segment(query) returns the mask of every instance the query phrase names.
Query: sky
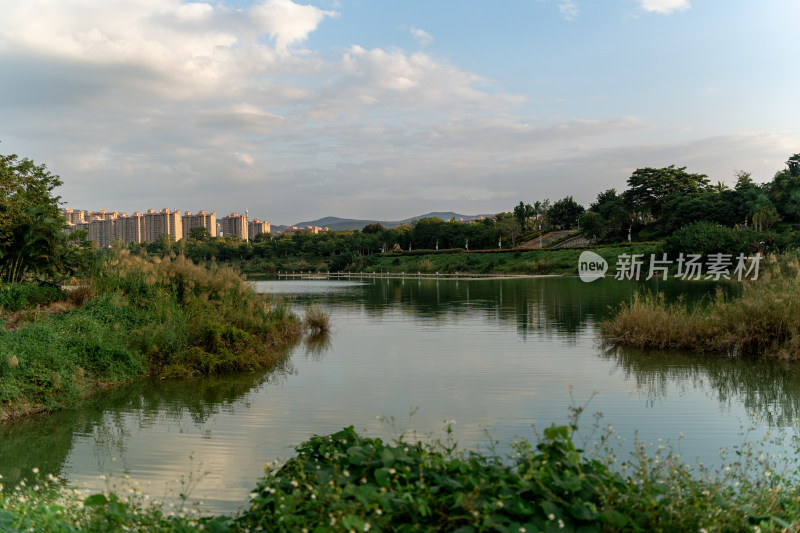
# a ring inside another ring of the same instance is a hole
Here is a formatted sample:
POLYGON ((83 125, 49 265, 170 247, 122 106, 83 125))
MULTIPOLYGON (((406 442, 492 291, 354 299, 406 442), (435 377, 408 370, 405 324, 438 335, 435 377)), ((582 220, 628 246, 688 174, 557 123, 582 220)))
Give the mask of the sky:
POLYGON ((677 165, 732 185, 738 170, 750 171, 757 182, 769 181, 800 148, 800 2, 793 0, 235 0, 192 2, 178 0, 0 0, 0 153, 30 158, 61 177, 65 184, 55 192, 73 209, 216 211, 218 218, 236 210, 281 225, 331 216, 393 221, 437 210, 473 214, 509 211, 518 203, 571 196, 586 207, 606 188, 623 189, 635 168, 677 165))

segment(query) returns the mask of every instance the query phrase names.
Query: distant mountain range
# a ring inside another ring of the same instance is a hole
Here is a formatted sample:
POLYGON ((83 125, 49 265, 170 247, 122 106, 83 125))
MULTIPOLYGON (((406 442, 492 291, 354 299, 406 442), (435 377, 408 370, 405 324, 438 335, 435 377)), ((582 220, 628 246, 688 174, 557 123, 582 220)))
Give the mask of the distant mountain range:
MULTIPOLYGON (((349 219, 331 216, 311 221, 299 222, 293 225, 299 228, 311 226, 327 227, 334 231, 343 231, 348 229, 359 230, 372 223, 378 223, 387 228, 395 227, 404 224, 409 224, 422 218, 435 217, 448 221, 454 218, 457 220, 463 219, 464 221, 482 216, 485 217, 493 217, 495 214, 471 215, 467 215, 451 212, 433 212, 397 221, 365 220, 353 219, 349 219)), ((273 225, 273 229, 281 230, 287 226, 273 225)))

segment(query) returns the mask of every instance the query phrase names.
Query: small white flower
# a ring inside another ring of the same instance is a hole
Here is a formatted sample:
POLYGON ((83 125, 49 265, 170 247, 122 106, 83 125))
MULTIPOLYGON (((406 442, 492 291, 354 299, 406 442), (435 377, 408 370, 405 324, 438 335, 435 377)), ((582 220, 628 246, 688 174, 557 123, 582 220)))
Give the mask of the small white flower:
POLYGON ((548 521, 549 519, 551 521, 555 519, 555 515, 552 513, 551 512, 548 516, 548 521))
POLYGON ((389 473, 393 475, 394 474, 396 473, 396 469, 392 467, 392 468, 389 469, 389 473))
POLYGON ((348 469, 344 470, 343 474, 345 475, 343 476, 349 477, 350 473, 348 469))
POLYGON ((565 525, 562 519, 559 519, 558 522, 559 528, 562 529, 566 526, 565 525))
POLYGON ((365 532, 370 530, 371 526, 369 522, 366 522, 363 527, 363 531, 365 531, 365 532))
POLYGON ((37 467, 33 467, 32 470, 34 474, 38 474, 39 473, 39 469, 37 467))

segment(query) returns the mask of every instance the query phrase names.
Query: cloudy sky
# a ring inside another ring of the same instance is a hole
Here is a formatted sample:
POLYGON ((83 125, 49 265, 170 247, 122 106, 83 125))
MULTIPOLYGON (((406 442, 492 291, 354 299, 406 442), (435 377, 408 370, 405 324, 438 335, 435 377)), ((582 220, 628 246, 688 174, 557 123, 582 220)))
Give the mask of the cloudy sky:
POLYGON ((676 164, 731 184, 735 170, 750 170, 758 181, 769 180, 791 154, 800 152, 800 2, 793 0, 496 0, 231 0, 196 2, 178 0, 0 0, 0 153, 15 153, 45 164, 65 182, 58 192, 70 208, 134 211, 148 209, 215 210, 218 216, 244 210, 278 225, 329 216, 396 220, 431 211, 452 210, 467 214, 510 210, 517 203, 571 195, 586 206, 605 188, 624 189, 627 177, 638 167, 676 164))

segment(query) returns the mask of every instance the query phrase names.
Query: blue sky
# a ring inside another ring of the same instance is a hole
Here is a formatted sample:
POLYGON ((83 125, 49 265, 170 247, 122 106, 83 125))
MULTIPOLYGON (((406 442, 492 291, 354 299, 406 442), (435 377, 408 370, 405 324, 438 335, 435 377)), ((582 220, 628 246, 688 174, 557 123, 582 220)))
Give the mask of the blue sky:
POLYGON ((467 214, 509 211, 517 202, 572 197, 587 206, 604 188, 624 189, 627 177, 638 167, 676 164, 731 184, 736 170, 750 170, 758 182, 768 180, 800 146, 800 69, 795 61, 800 50, 800 3, 795 0, 640 0, 414 1, 364 0, 183 2, 179 0, 0 0, 0 69, 0 152, 30 157, 63 177, 62 198, 72 208, 132 211, 150 209, 215 210, 219 216, 248 208, 252 215, 281 225, 330 215, 391 220, 434 211, 453 210, 467 214))

